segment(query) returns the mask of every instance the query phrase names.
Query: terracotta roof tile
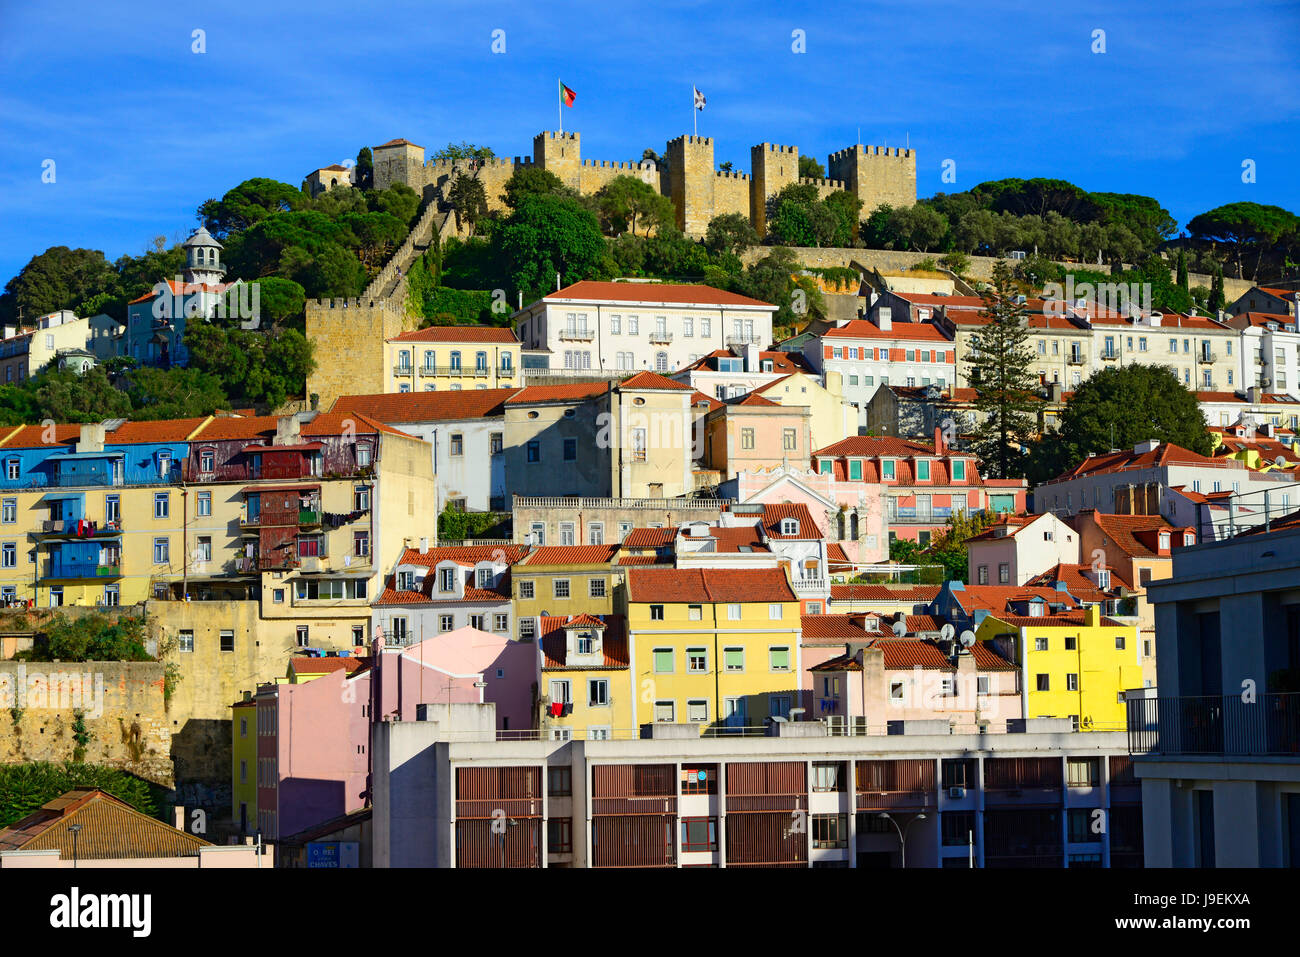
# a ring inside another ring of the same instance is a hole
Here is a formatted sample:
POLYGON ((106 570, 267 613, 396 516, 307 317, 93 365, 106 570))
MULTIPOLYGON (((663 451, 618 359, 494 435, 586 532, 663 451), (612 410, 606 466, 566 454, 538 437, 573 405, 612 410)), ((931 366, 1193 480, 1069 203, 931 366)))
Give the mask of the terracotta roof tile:
POLYGON ((706 285, 636 282, 610 282, 583 280, 545 296, 546 300, 610 301, 670 305, 722 305, 762 307, 775 311, 777 307, 761 301, 706 285))
POLYGON ((628 645, 622 616, 608 616, 603 620, 587 614, 576 616, 546 616, 539 619, 539 643, 542 654, 542 670, 571 668, 577 670, 626 669, 629 665, 628 645), (605 629, 601 640, 603 663, 599 665, 568 664, 565 628, 584 624, 588 626, 603 624, 605 629))
POLYGON ((822 334, 825 339, 881 339, 894 341, 931 342, 951 343, 953 341, 938 327, 928 322, 901 322, 891 323, 891 330, 882 330, 874 323, 865 319, 849 320, 844 326, 828 329, 822 334))
POLYGON ((673 380, 652 371, 642 371, 621 382, 618 387, 621 390, 657 390, 694 391, 691 386, 673 380))
POLYGON ((476 326, 432 326, 400 334, 385 341, 403 343, 408 342, 489 343, 518 344, 518 339, 514 331, 507 327, 475 325, 476 326))
POLYGON ((595 382, 565 383, 557 385, 534 386, 523 388, 506 401, 506 405, 518 405, 548 402, 575 402, 606 394, 611 390, 613 383, 608 381, 595 382))
POLYGON ((0 831, 0 850, 58 850, 66 860, 73 858, 73 834, 68 828, 74 824, 81 826, 75 838, 77 859, 88 860, 190 857, 197 856, 201 848, 212 846, 208 841, 141 813, 115 797, 97 789, 74 789, 48 802, 39 809, 0 831))
POLYGON ((411 423, 504 416, 504 402, 519 390, 513 389, 487 389, 481 390, 393 393, 339 396, 330 410, 337 413, 358 412, 385 423, 411 423))
POLYGON ((628 601, 640 603, 679 602, 714 603, 790 602, 797 600, 782 569, 718 569, 712 568, 688 569, 632 568, 627 575, 628 601))
POLYGON ((764 504, 762 524, 764 532, 770 539, 821 539, 822 535, 806 505, 801 503, 764 504), (786 519, 794 519, 798 524, 797 531, 788 535, 781 532, 781 524, 786 519))
POLYGON ((625 547, 636 548, 661 548, 672 545, 677 535, 677 530, 673 528, 633 528, 625 536, 622 543, 625 547))
POLYGON ((296 656, 290 659, 290 667, 295 674, 316 674, 331 673, 340 670, 350 674, 365 667, 366 663, 363 659, 356 657, 300 657, 296 656))
POLYGON ((522 566, 557 565, 594 565, 609 564, 620 547, 616 545, 605 545, 542 546, 535 549, 518 562, 522 566))

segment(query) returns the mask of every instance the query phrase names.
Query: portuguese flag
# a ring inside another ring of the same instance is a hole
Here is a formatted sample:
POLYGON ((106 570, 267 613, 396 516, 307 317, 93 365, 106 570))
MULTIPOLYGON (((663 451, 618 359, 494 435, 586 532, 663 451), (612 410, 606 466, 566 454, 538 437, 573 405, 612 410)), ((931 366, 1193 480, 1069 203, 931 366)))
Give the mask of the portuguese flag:
POLYGON ((560 98, 565 106, 572 107, 576 98, 576 92, 564 85, 561 80, 560 85, 560 98))

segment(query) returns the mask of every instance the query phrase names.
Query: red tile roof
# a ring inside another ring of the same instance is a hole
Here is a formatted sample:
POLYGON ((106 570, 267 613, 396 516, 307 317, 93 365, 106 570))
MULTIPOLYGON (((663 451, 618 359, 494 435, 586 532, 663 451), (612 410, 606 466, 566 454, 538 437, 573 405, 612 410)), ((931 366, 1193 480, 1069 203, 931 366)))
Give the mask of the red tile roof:
POLYGON ((629 665, 628 647, 622 616, 608 616, 604 622, 588 614, 576 616, 546 616, 539 619, 539 642, 542 653, 542 669, 570 668, 577 670, 626 669, 629 665), (599 665, 568 664, 565 628, 584 625, 590 627, 603 624, 605 628, 601 640, 603 663, 599 665))
POLYGON ((1161 531, 1171 533, 1170 547, 1182 545, 1182 535, 1195 529, 1188 527, 1174 527, 1160 515, 1113 515, 1092 512, 1092 518, 1098 528, 1126 554, 1135 558, 1160 557, 1158 551, 1148 543, 1161 531))
POLYGON ((485 326, 433 326, 400 334, 386 341, 391 342, 403 342, 492 343, 515 344, 519 341, 514 331, 507 327, 485 326))
POLYGON ((1136 452, 1132 449, 1090 456, 1071 469, 1052 481, 1060 481, 1085 476, 1091 476, 1126 470, 1164 467, 1174 465, 1223 465, 1222 461, 1201 455, 1175 444, 1162 442, 1151 451, 1136 452))
POLYGON ((1023 528, 1041 516, 1037 515, 1014 515, 1008 514, 1001 517, 998 522, 980 533, 965 540, 966 543, 1015 537, 1023 528), (997 534, 1004 529, 1006 530, 1001 534, 997 534))
POLYGON ((518 563, 522 566, 557 565, 595 565, 608 564, 621 546, 615 545, 604 545, 542 546, 534 549, 518 563))
POLYGON ((766 552, 770 551, 769 547, 761 541, 757 525, 724 528, 714 526, 709 528, 709 535, 714 540, 716 551, 720 553, 736 553, 744 549, 755 552, 766 552))
POLYGON ((655 390, 694 391, 691 386, 673 380, 652 371, 642 371, 621 382, 618 387, 621 390, 655 390))
POLYGON ((941 630, 943 623, 933 616, 929 615, 905 615, 904 620, 907 630, 907 634, 912 635, 925 632, 937 632, 941 630))
MULTIPOLYGON (((763 373, 762 362, 766 360, 772 362, 772 368, 769 373, 783 373, 788 374, 804 371, 812 371, 801 354, 767 350, 759 351, 759 369, 744 374, 754 374, 763 373)), ((683 367, 681 371, 716 371, 716 360, 722 358, 741 358, 734 351, 725 349, 714 351, 683 367)))
POLYGON ((501 545, 448 546, 432 547, 425 554, 414 548, 406 549, 398 561, 398 565, 420 565, 432 568, 442 561, 449 560, 471 565, 485 561, 502 562, 512 565, 529 552, 526 546, 503 541, 501 545))
POLYGON ((421 149, 424 147, 420 147, 408 140, 403 138, 397 138, 391 140, 376 147, 375 149, 396 146, 412 146, 421 149))
POLYGON ((952 343, 952 339, 936 326, 928 322, 903 322, 891 323, 891 330, 881 330, 876 324, 864 319, 849 320, 844 326, 828 329, 823 334, 823 338, 832 339, 881 339, 899 341, 918 341, 952 343))
POLYGON ((337 413, 358 412, 385 423, 410 423, 481 418, 504 416, 504 402, 519 390, 513 389, 486 389, 478 390, 430 392, 388 393, 340 396, 333 404, 331 411, 337 413))
POLYGON ((622 543, 625 547, 636 548, 661 548, 671 545, 675 540, 677 533, 676 528, 633 528, 625 536, 622 543))
POLYGON ((968 614, 972 614, 977 610, 984 610, 999 615, 1006 611, 1008 602, 1038 598, 1050 603, 1076 604, 1069 597, 1053 588, 1040 586, 976 585, 968 585, 961 589, 954 589, 951 594, 968 614))
POLYGON ((1094 603, 1114 598, 1119 587, 1130 588, 1129 584, 1107 566, 1106 570, 1110 571, 1111 589, 1107 591, 1100 590, 1095 581, 1086 574, 1093 569, 1090 564, 1074 564, 1060 563, 1029 579, 1026 584, 1032 586, 1055 587, 1059 584, 1065 585, 1070 595, 1080 602, 1094 603))
POLYGON ((665 564, 672 565, 673 559, 667 556, 663 557, 655 555, 640 555, 632 556, 621 556, 616 563, 620 566, 633 566, 637 565, 646 566, 661 564, 665 564))
POLYGON ((583 280, 545 296, 545 300, 643 303, 649 305, 690 305, 763 307, 775 312, 778 307, 755 299, 705 285, 639 282, 611 282, 583 280))
POLYGON ((684 569, 632 568, 627 575, 628 601, 640 603, 670 603, 674 602, 721 603, 788 602, 797 600, 782 569, 684 569))
POLYGON ((340 670, 350 674, 361 669, 366 666, 366 662, 361 658, 355 657, 317 657, 295 656, 290 659, 290 669, 296 674, 311 674, 332 673, 340 670))
POLYGON ((780 404, 773 401, 752 391, 737 399, 729 400, 724 404, 731 406, 746 406, 775 407, 779 408, 780 404))
POLYGON ((770 539, 820 539, 822 535, 806 505, 801 503, 764 504, 762 522, 763 530, 770 539), (781 532, 781 524, 786 519, 794 519, 798 524, 798 530, 789 536, 781 532))
POLYGON ((574 402, 596 397, 608 393, 614 385, 609 381, 568 383, 556 385, 534 386, 523 388, 506 401, 506 405, 518 405, 551 402, 574 402))
POLYGON ((693 392, 690 401, 692 407, 700 405, 707 405, 709 412, 722 407, 724 403, 717 399, 708 396, 698 391, 693 392))
POLYGON ((802 638, 804 642, 839 643, 847 641, 866 641, 879 633, 863 630, 862 615, 832 614, 802 615, 801 620, 802 638))

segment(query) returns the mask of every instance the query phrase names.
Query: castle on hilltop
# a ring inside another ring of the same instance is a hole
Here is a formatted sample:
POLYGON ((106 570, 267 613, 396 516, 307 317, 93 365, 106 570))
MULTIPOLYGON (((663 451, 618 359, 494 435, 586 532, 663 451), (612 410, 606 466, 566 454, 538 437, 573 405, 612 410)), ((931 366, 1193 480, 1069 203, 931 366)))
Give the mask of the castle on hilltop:
MULTIPOLYGON (((751 148, 751 173, 722 171, 715 168, 713 138, 681 135, 666 143, 662 167, 650 161, 616 162, 581 158, 580 133, 547 131, 534 136, 532 156, 493 159, 477 165, 474 174, 483 182, 490 210, 502 209, 501 191, 517 167, 534 166, 547 170, 581 194, 593 194, 615 178, 624 175, 636 177, 670 198, 676 209, 676 224, 687 236, 702 238, 712 217, 735 212, 747 216, 760 236, 766 233, 766 202, 789 184, 802 183, 816 185, 820 198, 841 189, 862 201, 864 215, 884 203, 898 207, 916 203, 916 163, 914 150, 857 145, 833 152, 828 158, 826 179, 803 179, 798 174, 799 148, 761 142, 751 148)), ((400 137, 373 148, 374 186, 380 190, 400 181, 426 196, 438 193, 463 165, 448 161, 425 161, 424 148, 400 137)))

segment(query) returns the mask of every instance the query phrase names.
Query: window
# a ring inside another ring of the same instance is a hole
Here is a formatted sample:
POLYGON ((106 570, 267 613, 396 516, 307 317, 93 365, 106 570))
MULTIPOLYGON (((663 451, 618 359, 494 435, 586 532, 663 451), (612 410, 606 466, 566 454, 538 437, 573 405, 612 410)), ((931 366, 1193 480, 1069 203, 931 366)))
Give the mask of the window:
POLYGON ((547 769, 548 796, 557 797, 572 796, 572 771, 570 767, 564 766, 552 766, 547 769))
POLYGON ((783 429, 783 449, 787 451, 797 450, 797 430, 792 428, 783 429))
POLYGON ((1077 650, 1077 636, 1066 636, 1064 639, 1064 646, 1067 651, 1077 650))
POLYGON ((1034 639, 1035 643, 1035 651, 1047 651, 1049 646, 1048 644, 1049 640, 1047 637, 1037 637, 1034 639))
POLYGON ((952 478, 954 482, 962 482, 966 480, 966 462, 963 460, 953 460, 951 464, 952 472, 952 478))
POLYGON ((155 493, 154 500, 154 515, 155 519, 165 519, 169 517, 169 493, 165 492, 155 493))
POLYGON ((201 517, 210 516, 212 513, 211 496, 212 492, 199 492, 197 498, 197 515, 201 517))
POLYGON ((192 630, 180 630, 178 636, 178 650, 181 652, 194 652, 194 639, 192 630))
POLYGON ((1097 757, 1071 757, 1066 760, 1067 782, 1068 787, 1096 787, 1100 782, 1100 763, 1097 757))
POLYGON ((521 580, 518 584, 518 595, 519 599, 530 600, 534 598, 534 582, 531 580, 521 580))
POLYGON ((536 620, 531 618, 522 618, 518 620, 519 630, 519 639, 522 641, 530 641, 534 639, 536 635, 536 620))
MULTIPOLYGON (((863 472, 861 460, 850 460, 849 465, 849 476, 850 480, 861 480, 863 472)), ((885 473, 885 478, 892 478, 892 467, 890 471, 885 473)), ((884 463, 888 466, 892 466, 892 463, 884 463)))
POLYGON ((220 652, 234 652, 235 639, 233 630, 222 630, 219 632, 220 652))
POLYGON ((359 511, 369 510, 370 505, 370 490, 368 486, 363 485, 354 487, 354 510, 359 511))
POLYGON ((707 648, 697 647, 695 648, 689 648, 686 650, 687 668, 688 673, 706 673, 708 669, 708 665, 707 648))
POLYGON ((998 571, 999 583, 1006 584, 1009 582, 1009 563, 1000 563, 998 571))
POLYGON ((787 672, 791 670, 790 659, 790 649, 787 647, 773 647, 769 649, 770 670, 774 672, 787 672))
POLYGON ((212 540, 210 536, 199 536, 195 556, 195 561, 201 563, 211 562, 212 558, 212 540))
POLYGON ((16 542, 5 542, 0 548, 0 567, 9 568, 16 567, 16 542))
POLYGON ((119 606, 120 600, 120 590, 118 585, 105 585, 102 600, 103 605, 113 607, 119 606))
POLYGON ((439 591, 443 593, 449 593, 455 591, 456 577, 456 569, 449 567, 438 569, 438 581, 439 591))
POLYGON ((159 537, 154 539, 153 548, 153 564, 169 564, 169 539, 166 537, 159 537))
POLYGON ((1036 691, 1045 692, 1050 690, 1050 685, 1049 676, 1046 674, 1036 674, 1036 691))
POLYGON ((449 454, 452 456, 462 456, 464 448, 463 434, 458 433, 453 433, 450 437, 450 447, 449 454))
POLYGON ((653 671, 657 674, 669 674, 673 672, 674 664, 674 651, 670 648, 657 648, 653 650, 653 671))
POLYGON ((360 557, 365 557, 369 555, 370 549, 370 539, 368 530, 360 530, 353 533, 354 544, 353 555, 360 557))
POLYGON ((845 790, 844 784, 845 776, 843 762, 817 762, 812 765, 813 787, 813 792, 841 792, 845 790))
MULTIPOLYGON (((547 844, 548 854, 572 854, 572 818, 547 818, 547 844)), ((566 771, 570 769, 561 769, 566 771)))
POLYGON ((11 524, 16 523, 17 502, 16 498, 5 498, 0 509, 0 523, 7 524, 11 524))
POLYGON ((694 852, 714 852, 718 851, 717 832, 717 819, 712 817, 698 817, 694 818, 681 818, 681 849, 683 853, 694 852))
POLYGON ((20 476, 20 460, 16 458, 10 458, 6 460, 6 477, 10 480, 17 480, 20 476))
POLYGON ((1124 636, 1115 636, 1115 646, 1116 650, 1125 650, 1126 646, 1126 640, 1124 636))
POLYGON ((652 604, 649 609, 650 613, 650 619, 653 621, 660 621, 664 620, 664 606, 661 604, 652 604))
POLYGON ((988 584, 988 565, 980 565, 977 569, 977 584, 984 585, 988 584))
POLYGON ((742 614, 742 606, 737 603, 728 604, 728 619, 733 621, 737 620, 741 620, 742 614))
POLYGON ((490 433, 490 454, 498 454, 502 452, 503 446, 503 433, 490 433))
POLYGON ((588 544, 595 545, 599 545, 604 544, 604 528, 603 523, 591 523, 588 528, 588 544))
POLYGON ((654 708, 654 721, 657 723, 671 723, 675 722, 675 702, 671 700, 655 701, 654 708))
POLYGON ((607 706, 609 703, 609 684, 607 679, 590 679, 588 682, 588 706, 607 706))
POLYGON ((1066 678, 1066 691, 1079 691, 1079 686, 1078 675, 1074 673, 1067 673, 1066 678))
POLYGON ((727 672, 744 672, 744 648, 724 648, 724 670, 727 672))
POLYGON ((918 481, 930 481, 930 467, 931 463, 927 460, 921 460, 917 462, 917 477, 918 481))
MULTIPOLYGON (((942 842, 943 846, 953 847, 958 846, 967 847, 974 841, 975 813, 971 811, 944 811, 941 816, 942 842)), ((961 862, 961 866, 966 866, 966 861, 960 858, 956 858, 961 862)))
POLYGON ((742 428, 741 433, 741 448, 747 450, 752 450, 755 446, 755 430, 752 428, 742 428))
POLYGON ((606 581, 602 578, 593 578, 589 580, 589 597, 596 598, 602 598, 606 596, 606 581))
POLYGON ((769 603, 769 620, 781 620, 783 617, 783 606, 779 603, 769 603))
POLYGON ((565 438, 563 441, 563 460, 569 462, 576 461, 577 442, 576 438, 565 438))
POLYGON ((812 846, 816 849, 835 849, 847 847, 848 830, 846 814, 815 814, 811 816, 812 832, 812 846))
POLYGON ((305 625, 300 625, 296 627, 296 642, 298 647, 309 647, 309 626, 305 625))
POLYGON ((526 443, 526 463, 536 463, 540 462, 540 442, 537 440, 531 440, 526 443))
POLYGON ((570 581, 567 579, 555 579, 553 582, 553 597, 557 599, 568 599, 570 596, 570 581))

